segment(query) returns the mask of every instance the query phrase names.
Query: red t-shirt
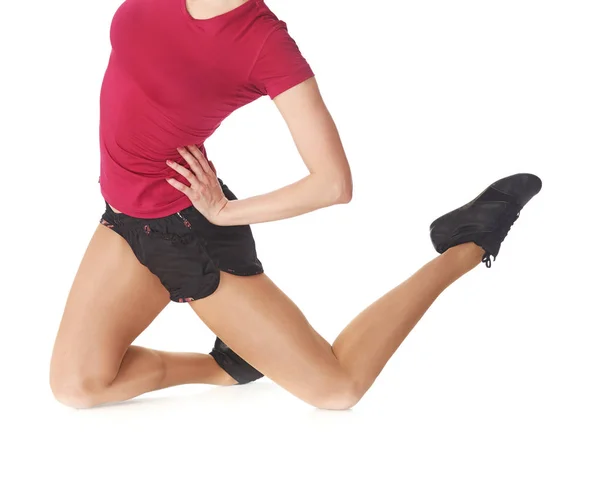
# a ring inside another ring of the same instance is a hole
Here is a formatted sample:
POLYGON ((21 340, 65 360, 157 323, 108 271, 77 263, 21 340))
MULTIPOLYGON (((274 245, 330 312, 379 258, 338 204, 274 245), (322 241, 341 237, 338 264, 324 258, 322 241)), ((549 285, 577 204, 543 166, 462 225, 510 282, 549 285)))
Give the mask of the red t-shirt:
POLYGON ((286 24, 278 19, 261 0, 250 0, 233 10, 208 20, 195 20, 187 10, 185 0, 126 0, 115 13, 110 30, 112 50, 102 86, 100 98, 100 144, 101 154, 100 185, 103 198, 115 208, 129 215, 144 218, 155 218, 172 214, 191 205, 189 199, 166 182, 165 178, 179 176, 164 163, 168 158, 186 164, 176 151, 177 147, 196 144, 204 151, 204 142, 232 112, 264 95, 272 98, 313 76, 313 72, 287 31, 286 24))

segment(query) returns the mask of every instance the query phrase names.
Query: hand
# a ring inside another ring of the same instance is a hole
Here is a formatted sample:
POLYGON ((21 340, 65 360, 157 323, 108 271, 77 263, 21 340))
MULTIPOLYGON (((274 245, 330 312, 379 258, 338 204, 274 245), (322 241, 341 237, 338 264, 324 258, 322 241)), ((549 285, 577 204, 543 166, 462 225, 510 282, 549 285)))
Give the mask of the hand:
POLYGON ((176 189, 182 192, 189 198, 196 209, 202 214, 212 223, 218 225, 219 221, 219 216, 228 203, 216 175, 216 171, 212 162, 208 161, 197 146, 193 145, 186 148, 177 148, 178 152, 189 165, 190 169, 174 161, 167 160, 167 165, 186 178, 190 185, 188 186, 173 178, 166 178, 167 182, 176 189))

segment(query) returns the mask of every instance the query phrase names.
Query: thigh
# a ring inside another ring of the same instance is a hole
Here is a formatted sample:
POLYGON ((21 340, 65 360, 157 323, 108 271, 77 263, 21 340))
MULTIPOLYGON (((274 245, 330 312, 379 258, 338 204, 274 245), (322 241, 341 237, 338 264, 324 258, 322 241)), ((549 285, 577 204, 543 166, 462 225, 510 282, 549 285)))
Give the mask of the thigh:
POLYGON ((51 376, 62 374, 85 376, 92 370, 101 375, 108 381, 112 381, 118 371, 122 358, 128 347, 169 302, 169 295, 156 276, 139 262, 124 239, 104 225, 99 225, 92 238, 81 263, 70 291, 55 343, 51 368, 51 376))
POLYGON ((191 306, 208 327, 250 364, 271 379, 301 399, 311 403, 317 401, 320 395, 335 391, 348 383, 349 378, 336 359, 329 344, 313 329, 297 306, 264 274, 248 277, 241 277, 222 272, 220 284, 217 290, 207 298, 191 302, 191 306))

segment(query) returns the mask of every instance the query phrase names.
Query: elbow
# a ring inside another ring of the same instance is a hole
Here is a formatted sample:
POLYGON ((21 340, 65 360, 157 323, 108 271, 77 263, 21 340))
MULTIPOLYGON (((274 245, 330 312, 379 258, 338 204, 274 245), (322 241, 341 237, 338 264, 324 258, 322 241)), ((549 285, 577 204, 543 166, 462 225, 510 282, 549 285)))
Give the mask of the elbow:
POLYGON ((353 192, 353 186, 351 176, 347 176, 349 177, 340 178, 336 181, 331 189, 332 195, 332 205, 341 204, 348 204, 352 200, 353 192))

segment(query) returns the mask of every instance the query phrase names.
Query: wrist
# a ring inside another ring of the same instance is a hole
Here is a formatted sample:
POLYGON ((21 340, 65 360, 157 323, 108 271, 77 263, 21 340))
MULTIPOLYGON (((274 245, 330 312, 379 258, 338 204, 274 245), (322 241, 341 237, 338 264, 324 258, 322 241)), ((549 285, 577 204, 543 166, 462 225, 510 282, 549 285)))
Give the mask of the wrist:
POLYGON ((224 200, 218 211, 211 220, 212 223, 218 226, 228 226, 233 225, 229 222, 231 222, 231 205, 232 201, 228 201, 225 197, 224 200))

